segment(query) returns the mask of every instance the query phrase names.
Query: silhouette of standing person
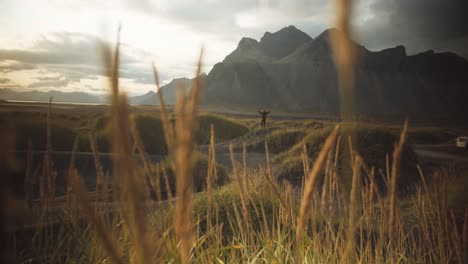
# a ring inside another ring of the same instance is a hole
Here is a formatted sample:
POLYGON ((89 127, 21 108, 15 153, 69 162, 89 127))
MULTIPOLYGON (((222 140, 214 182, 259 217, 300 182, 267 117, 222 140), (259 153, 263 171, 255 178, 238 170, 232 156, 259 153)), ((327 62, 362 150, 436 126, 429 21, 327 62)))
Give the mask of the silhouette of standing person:
POLYGON ((264 128, 265 128, 266 124, 266 120, 267 116, 270 112, 270 111, 261 110, 263 111, 258 110, 258 112, 261 116, 262 120, 261 121, 261 127, 264 128))

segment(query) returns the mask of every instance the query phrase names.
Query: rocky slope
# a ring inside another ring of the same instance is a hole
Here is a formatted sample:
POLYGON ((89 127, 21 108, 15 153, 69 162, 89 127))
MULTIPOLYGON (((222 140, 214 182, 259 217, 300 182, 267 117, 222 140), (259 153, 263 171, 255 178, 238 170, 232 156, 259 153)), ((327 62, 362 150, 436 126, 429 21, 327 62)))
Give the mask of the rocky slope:
MULTIPOLYGON (((221 62, 215 65, 206 78, 206 89, 203 102, 207 104, 219 104, 237 106, 265 107, 304 111, 335 113, 340 112, 340 100, 338 91, 336 70, 333 60, 333 54, 330 44, 330 32, 337 29, 326 30, 314 39, 292 26, 290 26, 275 33, 266 33, 259 42, 253 39, 244 38, 239 42, 238 47, 221 62)), ((353 42, 358 52, 358 62, 355 69, 356 77, 356 94, 357 110, 359 114, 385 116, 401 115, 410 116, 432 115, 449 116, 468 110, 468 61, 452 53, 437 53, 430 51, 408 56, 404 47, 400 46, 374 52, 353 42)))

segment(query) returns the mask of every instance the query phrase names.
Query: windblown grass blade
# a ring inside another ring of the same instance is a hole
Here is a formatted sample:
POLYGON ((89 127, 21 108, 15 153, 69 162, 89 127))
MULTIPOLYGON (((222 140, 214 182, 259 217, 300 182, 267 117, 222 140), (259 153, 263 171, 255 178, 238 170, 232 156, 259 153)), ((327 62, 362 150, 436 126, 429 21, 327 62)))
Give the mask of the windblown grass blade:
POLYGON ((305 231, 304 229, 306 224, 308 215, 307 211, 309 207, 319 172, 322 167, 325 160, 326 156, 337 136, 339 129, 337 125, 333 131, 327 139, 314 164, 310 172, 306 182, 303 195, 301 200, 301 204, 299 214, 297 221, 296 234, 296 242, 297 244, 301 241, 305 231))

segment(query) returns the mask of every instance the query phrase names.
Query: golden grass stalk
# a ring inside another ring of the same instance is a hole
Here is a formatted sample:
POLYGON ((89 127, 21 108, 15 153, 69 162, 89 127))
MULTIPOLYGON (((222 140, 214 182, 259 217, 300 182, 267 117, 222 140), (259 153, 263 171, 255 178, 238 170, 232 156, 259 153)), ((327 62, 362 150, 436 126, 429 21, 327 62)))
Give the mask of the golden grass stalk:
POLYGON ((333 30, 331 36, 331 46, 333 50, 333 56, 334 62, 337 68, 338 80, 339 87, 341 112, 343 119, 350 119, 355 113, 355 73, 354 66, 356 62, 356 52, 354 46, 350 40, 351 32, 351 24, 350 26, 352 1, 350 0, 335 0, 335 6, 336 14, 334 23, 339 30, 333 30))
POLYGON ((217 174, 215 154, 215 133, 213 124, 211 124, 210 127, 210 141, 208 157, 208 171, 206 181, 208 201, 207 208, 206 207, 207 215, 207 225, 210 231, 212 231, 211 215, 212 207, 212 185, 217 178, 217 174))
POLYGON ((203 50, 200 53, 196 75, 187 100, 185 98, 185 92, 179 87, 177 100, 175 108, 175 113, 177 117, 175 127, 174 153, 176 181, 176 198, 175 227, 176 233, 180 242, 179 247, 179 252, 182 263, 188 263, 190 258, 190 252, 192 245, 192 217, 193 205, 192 207, 193 183, 194 155, 195 143, 195 136, 198 130, 198 110, 197 106, 202 87, 200 78, 202 62, 203 50))
POLYGON ((155 192, 157 201, 160 203, 162 199, 161 194, 161 183, 160 178, 161 180, 160 173, 160 169, 159 164, 160 163, 156 164, 156 177, 151 177, 150 180, 151 185, 154 192, 155 192))
POLYGON ((92 150, 96 173, 96 178, 95 193, 96 191, 95 210, 97 211, 99 210, 98 205, 100 201, 101 195, 103 191, 103 185, 104 177, 102 167, 100 160, 98 148, 96 143, 95 136, 93 131, 90 131, 88 135, 91 149, 92 150))
POLYGON ((117 240, 114 236, 112 231, 107 229, 102 220, 98 217, 96 215, 86 194, 84 193, 83 186, 81 179, 76 170, 73 170, 72 178, 74 181, 74 186, 76 186, 78 199, 80 206, 82 212, 92 224, 95 228, 97 234, 101 241, 104 248, 108 253, 110 258, 113 263, 122 263, 123 258, 123 254, 121 249, 117 240))
POLYGON ((208 201, 209 205, 211 205, 212 185, 216 180, 216 174, 215 151, 214 127, 212 123, 210 126, 210 140, 208 156, 208 170, 207 174, 206 183, 208 195, 208 201))
POLYGON ((304 176, 301 183, 301 196, 303 195, 306 181, 309 174, 310 168, 309 157, 307 151, 307 146, 308 145, 304 144, 302 150, 301 156, 304 174, 304 176))
POLYGON ((356 218, 357 206, 359 190, 359 180, 360 176, 361 160, 357 154, 354 159, 353 172, 351 189, 350 196, 350 203, 348 220, 347 241, 346 252, 344 256, 349 260, 352 256, 353 246, 355 242, 354 237, 354 233, 356 229, 356 218))
POLYGON ((247 191, 247 193, 250 197, 250 193, 248 192, 249 188, 248 170, 247 161, 247 149, 246 144, 247 143, 243 142, 243 150, 242 154, 243 166, 243 175, 244 185, 247 191))
POLYGON ((248 209, 247 204, 247 199, 248 195, 245 188, 244 183, 241 178, 237 170, 236 166, 236 162, 234 156, 233 146, 231 143, 229 146, 230 157, 233 169, 233 173, 236 180, 237 181, 240 192, 240 196, 242 209, 244 220, 247 224, 248 223, 250 218, 248 209))
POLYGON ((399 143, 395 147, 393 155, 392 171, 391 172, 390 196, 389 221, 388 232, 392 237, 395 221, 396 199, 397 179, 401 153, 402 153, 406 138, 408 126, 408 122, 409 121, 405 120, 402 131, 400 137, 399 143))
POLYGON ((265 149, 267 165, 267 173, 265 173, 265 171, 261 165, 260 163, 260 171, 272 189, 274 194, 276 195, 279 200, 282 206, 286 209, 286 203, 281 195, 281 193, 279 187, 275 182, 273 179, 273 176, 272 171, 270 158, 268 144, 266 140, 265 143, 265 149))
POLYGON ((296 232, 296 243, 299 243, 302 239, 303 234, 305 230, 304 230, 307 220, 308 213, 307 212, 312 198, 312 194, 314 190, 318 175, 324 163, 326 156, 337 136, 339 129, 338 124, 326 140, 323 147, 318 156, 310 172, 306 182, 304 192, 301 200, 301 204, 299 214, 297 221, 296 232))
POLYGON ((141 139, 140 135, 136 126, 135 116, 133 115, 132 115, 130 120, 131 124, 131 131, 135 146, 136 149, 142 162, 143 162, 143 166, 147 176, 144 178, 148 180, 144 182, 148 185, 148 186, 149 187, 144 189, 146 196, 149 197, 150 195, 150 187, 152 183, 152 181, 151 183, 153 177, 151 167, 150 165, 151 163, 149 159, 145 150, 144 145, 141 139))
POLYGON ((76 197, 76 187, 74 187, 75 180, 73 179, 74 175, 76 154, 79 142, 79 138, 78 135, 75 139, 74 144, 72 149, 72 153, 69 164, 69 168, 67 174, 67 204, 69 208, 71 211, 72 215, 76 216, 77 214, 76 212, 78 209, 76 197))
POLYGON ((166 144, 168 151, 169 155, 173 153, 174 139, 174 135, 175 133, 174 128, 171 123, 169 117, 166 107, 163 92, 160 88, 160 84, 157 69, 154 63, 153 64, 152 63, 154 79, 156 84, 157 92, 159 98, 159 102, 161 118, 163 127, 163 131, 166 144))
POLYGON ((281 195, 281 193, 279 187, 275 183, 273 180, 272 176, 267 173, 261 164, 260 165, 260 172, 265 179, 268 184, 272 190, 275 196, 279 199, 280 203, 286 210, 287 207, 285 206, 287 206, 285 201, 281 195))
MULTIPOLYGON (((166 194, 168 200, 172 200, 173 195, 171 190, 169 178, 168 173, 165 167, 166 166, 161 166, 161 168, 163 175, 165 184, 166 194)), ((173 204, 171 203, 170 203, 171 205, 173 204)))
POLYGON ((271 176, 273 174, 272 171, 270 157, 268 146, 268 144, 266 140, 265 143, 265 150, 267 166, 268 175, 271 176))
POLYGON ((118 177, 122 186, 121 200, 125 203, 127 207, 124 213, 128 222, 125 223, 129 229, 132 240, 135 245, 136 257, 138 263, 146 263, 150 258, 150 253, 146 230, 145 220, 142 208, 147 197, 142 190, 145 190, 144 177, 140 174, 135 173, 137 168, 133 159, 132 152, 132 148, 130 142, 131 136, 128 104, 126 95, 124 95, 119 97, 119 104, 117 109, 118 113, 114 113, 113 116, 120 115, 114 119, 113 128, 114 137, 113 140, 113 148, 115 156, 113 160, 116 168, 114 177, 118 177))
POLYGON ((52 101, 52 97, 49 98, 48 110, 46 120, 46 152, 44 156, 43 164, 43 168, 41 177, 40 192, 41 207, 43 210, 47 210, 48 204, 50 199, 53 192, 54 184, 53 168, 52 159, 52 140, 51 121, 52 101))
POLYGON ((390 164, 390 159, 388 153, 386 155, 386 176, 385 180, 387 181, 385 181, 387 184, 387 190, 388 190, 390 186, 388 185, 391 183, 391 179, 390 164))
POLYGON ((327 192, 329 188, 329 183, 331 175, 331 165, 332 151, 329 151, 327 156, 325 169, 324 178, 324 182, 322 188, 321 204, 321 208, 324 209, 326 205, 326 202, 327 192))
POLYGON ((32 209, 32 203, 33 187, 32 176, 33 156, 33 151, 32 142, 30 138, 28 141, 27 155, 26 166, 25 178, 24 185, 25 199, 27 203, 29 208, 32 209))
MULTIPOLYGON (((110 86, 112 102, 111 109, 111 145, 114 156, 113 158, 114 174, 114 192, 117 200, 121 202, 121 214, 126 221, 124 221, 135 249, 137 263, 147 263, 151 257, 148 240, 142 207, 146 198, 141 191, 144 187, 143 177, 136 173, 135 161, 133 160, 131 138, 130 123, 130 114, 127 96, 119 93, 119 67, 120 27, 113 61, 111 60, 105 61, 108 73, 112 73, 110 86)), ((105 52, 110 49, 103 49, 104 58, 110 59, 111 55, 105 52)))

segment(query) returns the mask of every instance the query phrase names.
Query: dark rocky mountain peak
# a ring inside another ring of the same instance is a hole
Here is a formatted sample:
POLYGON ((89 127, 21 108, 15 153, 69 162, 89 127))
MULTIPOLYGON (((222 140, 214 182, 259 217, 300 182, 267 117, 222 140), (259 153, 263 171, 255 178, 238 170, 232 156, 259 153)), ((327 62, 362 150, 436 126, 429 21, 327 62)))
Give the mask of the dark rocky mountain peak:
POLYGON ((317 36, 314 40, 314 41, 319 42, 324 42, 329 43, 330 41, 331 35, 335 33, 337 34, 341 34, 342 32, 342 31, 338 29, 333 27, 325 30, 317 36))
POLYGON ((312 40, 312 38, 305 33, 293 26, 288 26, 274 33, 266 32, 261 39, 259 45, 263 53, 272 58, 277 59, 283 58, 295 50, 299 47, 312 40))
POLYGON ((254 39, 246 37, 243 37, 239 42, 238 47, 236 48, 240 49, 244 49, 253 47, 257 45, 258 45, 258 41, 254 39))
POLYGON ((156 93, 155 92, 151 90, 152 91, 150 91, 143 95, 149 96, 147 95, 155 95, 156 93))
POLYGON ((266 32, 261 39, 259 43, 256 39, 245 37, 241 39, 236 49, 226 57, 223 63, 233 63, 242 61, 251 60, 262 63, 269 63, 280 59, 287 56, 293 52, 298 48, 304 45, 313 39, 305 33, 293 26, 288 26, 274 33, 266 32))

